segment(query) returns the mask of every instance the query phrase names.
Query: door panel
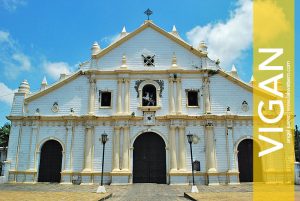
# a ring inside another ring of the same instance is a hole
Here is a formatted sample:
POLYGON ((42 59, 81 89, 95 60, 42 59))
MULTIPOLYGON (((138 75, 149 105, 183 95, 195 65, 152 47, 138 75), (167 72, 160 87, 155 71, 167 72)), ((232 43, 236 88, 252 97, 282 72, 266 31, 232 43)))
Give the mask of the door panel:
POLYGON ((133 183, 166 183, 166 157, 165 144, 162 138, 158 135, 152 132, 148 132, 140 135, 134 142, 133 161, 133 183))

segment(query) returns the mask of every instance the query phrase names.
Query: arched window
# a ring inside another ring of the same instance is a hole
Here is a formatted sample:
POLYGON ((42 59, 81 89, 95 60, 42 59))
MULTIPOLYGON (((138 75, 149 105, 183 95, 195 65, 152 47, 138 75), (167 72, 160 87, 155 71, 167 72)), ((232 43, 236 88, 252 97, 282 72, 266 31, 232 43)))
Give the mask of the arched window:
POLYGON ((151 84, 148 84, 144 86, 142 90, 142 106, 157 106, 157 93, 156 88, 155 86, 151 84))

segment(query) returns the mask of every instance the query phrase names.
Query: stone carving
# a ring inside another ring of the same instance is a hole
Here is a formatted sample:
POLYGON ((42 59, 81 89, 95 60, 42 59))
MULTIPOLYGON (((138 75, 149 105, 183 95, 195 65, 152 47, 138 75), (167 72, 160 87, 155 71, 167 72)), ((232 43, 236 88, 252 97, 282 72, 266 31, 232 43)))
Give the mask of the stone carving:
POLYGON ((162 92, 164 89, 164 81, 162 80, 153 80, 158 83, 160 87, 160 92, 159 96, 162 97, 162 92))
POLYGON ((249 109, 248 103, 245 101, 244 102, 243 100, 241 109, 245 112, 247 112, 249 109))
POLYGON ((52 107, 51 110, 55 113, 57 113, 59 111, 59 107, 57 102, 54 102, 52 107))
MULTIPOLYGON (((137 80, 135 81, 135 85, 134 87, 137 93, 137 98, 139 98, 139 91, 138 91, 140 84, 144 81, 146 80, 137 80)), ((160 92, 159 96, 162 97, 162 92, 164 89, 164 81, 162 80, 155 80, 153 81, 157 82, 160 87, 160 92)))

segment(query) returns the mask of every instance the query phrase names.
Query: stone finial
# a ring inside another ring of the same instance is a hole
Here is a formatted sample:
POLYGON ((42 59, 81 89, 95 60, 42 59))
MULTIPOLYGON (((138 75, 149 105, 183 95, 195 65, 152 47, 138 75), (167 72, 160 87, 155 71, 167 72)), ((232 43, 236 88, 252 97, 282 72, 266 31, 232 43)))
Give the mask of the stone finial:
POLYGON ((101 50, 101 49, 98 43, 95 41, 92 46, 91 51, 92 56, 98 54, 101 50))
POLYGON ((41 90, 47 89, 45 88, 48 86, 46 77, 44 75, 44 77, 41 84, 41 90))
POLYGON ((207 55, 208 54, 207 50, 207 46, 205 42, 203 41, 201 41, 198 47, 198 50, 204 54, 207 55))
POLYGON ((177 37, 179 37, 179 33, 178 33, 175 25, 174 24, 171 32, 171 34, 172 34, 177 37))
POLYGON ((28 80, 24 80, 20 85, 18 91, 19 93, 23 93, 28 94, 30 91, 30 87, 27 81, 28 80))
POLYGON ((249 84, 250 83, 252 86, 254 84, 255 80, 252 74, 249 84))
POLYGON ((177 62, 177 58, 175 52, 173 53, 172 62, 172 68, 177 68, 178 67, 177 62))
POLYGON ((233 77, 238 78, 238 74, 235 66, 233 63, 232 68, 230 73, 233 77))
POLYGON ((121 68, 127 68, 127 59, 125 54, 123 54, 122 59, 122 63, 121 68))
POLYGON ((124 26, 121 32, 120 36, 121 38, 127 35, 127 32, 125 26, 124 26))

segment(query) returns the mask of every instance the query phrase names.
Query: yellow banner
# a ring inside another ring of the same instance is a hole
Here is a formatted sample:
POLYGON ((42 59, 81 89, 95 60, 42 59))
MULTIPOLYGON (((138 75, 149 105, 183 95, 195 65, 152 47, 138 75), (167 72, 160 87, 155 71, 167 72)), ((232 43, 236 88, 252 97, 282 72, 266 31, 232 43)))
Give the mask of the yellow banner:
POLYGON ((255 80, 253 92, 253 111, 254 117, 253 136, 255 140, 253 148, 254 173, 253 196, 253 201, 266 200, 271 201, 276 200, 295 201, 294 188, 294 162, 295 158, 294 151, 294 75, 294 0, 253 0, 253 55, 254 59, 253 64, 253 75, 255 80))

